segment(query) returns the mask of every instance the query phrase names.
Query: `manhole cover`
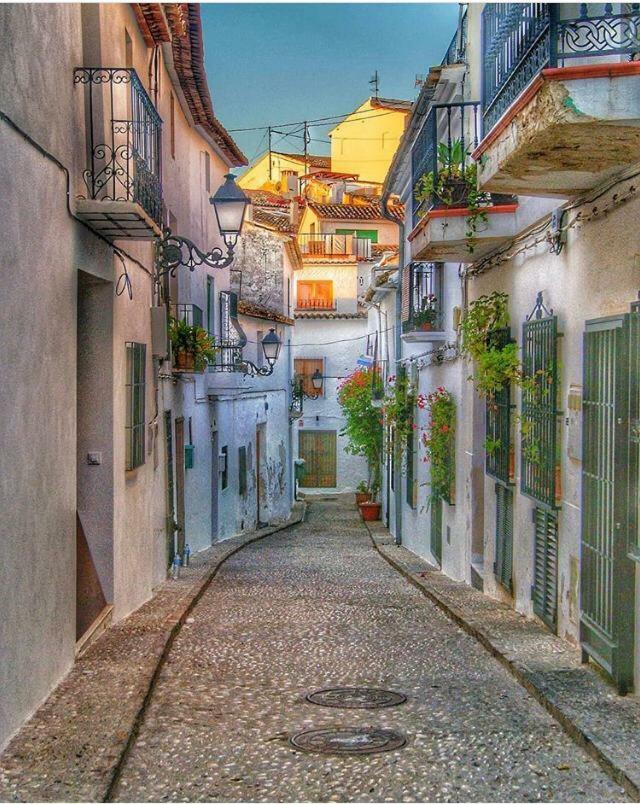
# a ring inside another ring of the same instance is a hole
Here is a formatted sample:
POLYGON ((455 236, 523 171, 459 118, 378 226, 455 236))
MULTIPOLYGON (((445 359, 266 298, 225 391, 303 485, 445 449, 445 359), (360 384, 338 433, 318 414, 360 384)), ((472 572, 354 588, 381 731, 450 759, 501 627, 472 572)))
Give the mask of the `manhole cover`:
POLYGON ((399 693, 376 688, 356 687, 345 687, 320 690, 309 694, 305 697, 309 702, 327 707, 361 709, 374 709, 395 706, 407 701, 406 696, 399 693))
POLYGON ((344 754, 353 755, 385 752, 403 747, 406 743, 406 738, 401 734, 392 730, 369 728, 329 728, 305 731, 294 735, 290 738, 290 743, 295 747, 306 752, 330 754, 344 754))

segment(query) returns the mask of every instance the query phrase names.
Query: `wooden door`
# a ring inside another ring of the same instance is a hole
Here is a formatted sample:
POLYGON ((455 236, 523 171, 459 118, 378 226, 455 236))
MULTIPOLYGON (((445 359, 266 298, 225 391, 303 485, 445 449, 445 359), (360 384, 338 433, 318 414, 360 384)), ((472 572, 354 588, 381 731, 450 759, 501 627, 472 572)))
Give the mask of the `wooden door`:
POLYGON ((306 488, 335 488, 337 484, 337 436, 336 431, 320 431, 308 430, 299 432, 299 457, 305 460, 303 477, 300 482, 300 486, 306 488))

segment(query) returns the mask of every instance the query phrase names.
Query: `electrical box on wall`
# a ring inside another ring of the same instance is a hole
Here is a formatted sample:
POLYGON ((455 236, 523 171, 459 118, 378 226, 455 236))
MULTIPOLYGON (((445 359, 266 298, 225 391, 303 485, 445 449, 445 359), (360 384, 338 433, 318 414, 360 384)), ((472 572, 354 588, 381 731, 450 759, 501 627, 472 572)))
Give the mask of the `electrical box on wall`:
POLYGON ((185 444, 184 449, 184 463, 185 469, 192 469, 194 466, 194 444, 185 444))
POLYGON ((567 453, 569 457, 578 461, 582 461, 582 386, 574 385, 570 385, 568 395, 566 424, 568 429, 567 438, 567 453))
POLYGON ((167 310, 165 306, 153 306, 151 309, 151 331, 152 353, 154 357, 165 359, 168 357, 168 335, 167 310))

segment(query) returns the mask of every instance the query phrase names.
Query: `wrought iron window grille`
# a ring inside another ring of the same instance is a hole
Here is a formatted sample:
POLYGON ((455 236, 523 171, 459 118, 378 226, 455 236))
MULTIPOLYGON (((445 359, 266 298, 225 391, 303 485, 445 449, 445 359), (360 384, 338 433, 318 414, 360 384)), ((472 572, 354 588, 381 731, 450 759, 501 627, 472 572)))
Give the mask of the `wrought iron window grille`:
MULTIPOLYGON (((494 395, 487 399, 485 419, 485 451, 486 455, 485 464, 485 472, 499 482, 508 485, 512 484, 512 439, 511 434, 512 418, 511 413, 514 407, 511 401, 511 390, 510 383, 505 383, 494 395)), ((490 347, 504 348, 508 343, 513 343, 510 327, 490 331, 488 337, 490 347)))

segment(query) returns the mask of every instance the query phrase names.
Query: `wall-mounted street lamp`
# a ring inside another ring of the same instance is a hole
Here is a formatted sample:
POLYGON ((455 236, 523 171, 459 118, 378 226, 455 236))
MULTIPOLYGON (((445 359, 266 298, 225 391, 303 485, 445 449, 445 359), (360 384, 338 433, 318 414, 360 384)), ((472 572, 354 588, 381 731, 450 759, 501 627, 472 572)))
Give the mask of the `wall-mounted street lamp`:
POLYGON ((251 201, 236 184, 234 175, 230 173, 225 176, 225 182, 210 199, 210 203, 213 205, 219 229, 227 250, 226 256, 221 248, 215 247, 208 252, 203 252, 189 239, 172 234, 170 229, 164 229, 163 236, 156 244, 156 282, 168 273, 175 277, 175 270, 182 265, 192 271, 204 264, 211 268, 223 269, 231 264, 234 258, 234 250, 241 232, 247 207, 251 201))
MULTIPOLYGON (((276 363, 281 349, 282 342, 273 328, 271 328, 268 333, 262 340, 262 349, 267 365, 259 367, 252 362, 239 357, 233 362, 233 370, 238 371, 250 376, 270 376, 273 372, 276 363)), ((246 344, 246 337, 240 329, 243 337, 241 341, 227 345, 223 345, 219 347, 223 352, 226 349, 237 355, 238 351, 246 344)), ((228 362, 224 362, 219 366, 215 366, 210 367, 214 370, 224 371, 228 370, 228 362)))

